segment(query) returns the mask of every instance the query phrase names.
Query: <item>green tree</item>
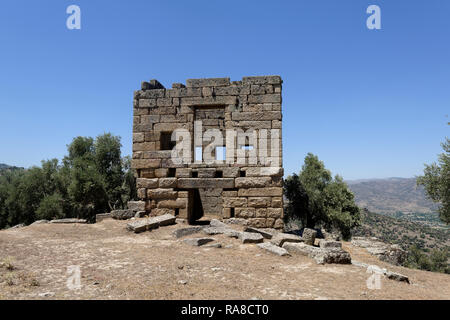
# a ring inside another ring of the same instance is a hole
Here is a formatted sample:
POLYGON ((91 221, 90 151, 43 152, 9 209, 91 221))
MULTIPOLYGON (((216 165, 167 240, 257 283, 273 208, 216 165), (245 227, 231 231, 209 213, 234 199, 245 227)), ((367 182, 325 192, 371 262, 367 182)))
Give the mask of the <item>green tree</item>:
POLYGON ((36 211, 36 219, 43 219, 48 220, 64 218, 65 216, 63 208, 64 208, 63 203, 64 201, 61 195, 55 192, 54 194, 44 197, 40 202, 39 206, 36 211))
POLYGON ((287 211, 286 215, 288 219, 299 219, 303 227, 312 228, 322 226, 329 230, 335 228, 339 230, 345 239, 349 239, 351 229, 358 225, 360 221, 360 212, 354 201, 353 194, 340 176, 336 176, 333 178, 330 171, 326 169, 324 163, 318 159, 318 157, 310 153, 306 156, 302 169, 298 175, 295 174, 287 178, 284 184, 284 193, 288 200, 287 211))
POLYGON ((425 165, 424 175, 417 178, 417 185, 423 185, 428 196, 431 200, 440 204, 438 211, 441 220, 449 225, 450 221, 450 140, 446 137, 446 142, 441 144, 444 150, 444 153, 440 154, 438 158, 438 163, 433 163, 430 165, 425 165))
POLYGON ((448 262, 448 254, 447 250, 440 250, 434 249, 431 253, 430 258, 432 267, 432 271, 449 273, 449 266, 447 260, 448 262))
POLYGON ((136 186, 134 173, 131 167, 131 161, 130 157, 121 158, 121 147, 120 138, 109 133, 105 133, 94 139, 90 137, 76 137, 67 147, 68 153, 63 159, 62 164, 56 159, 42 161, 41 167, 36 166, 26 170, 16 168, 0 169, 0 228, 11 226, 21 223, 29 224, 38 219, 50 219, 68 217, 74 217, 85 218, 92 221, 97 213, 108 212, 112 209, 124 208, 129 200, 136 200, 136 186))

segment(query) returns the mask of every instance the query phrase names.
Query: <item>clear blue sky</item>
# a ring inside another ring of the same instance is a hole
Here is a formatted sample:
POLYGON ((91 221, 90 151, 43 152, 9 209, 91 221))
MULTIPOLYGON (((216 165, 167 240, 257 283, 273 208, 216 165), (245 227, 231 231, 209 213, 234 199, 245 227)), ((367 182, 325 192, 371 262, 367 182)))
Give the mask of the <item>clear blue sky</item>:
POLYGON ((62 158, 73 136, 96 136, 106 131, 122 137, 123 154, 131 154, 132 116, 132 91, 140 88, 140 81, 156 78, 168 88, 174 82, 184 82, 187 78, 226 77, 236 80, 248 75, 281 75, 284 81, 283 94, 283 153, 286 174, 298 171, 306 154, 313 151, 333 173, 340 173, 346 179, 396 177, 410 177, 421 173, 424 163, 432 162, 441 151, 440 144, 449 133, 450 90, 450 0, 391 1, 363 0, 229 1, 130 1, 44 0, 40 1, 2 0, 0 6, 0 162, 25 167, 40 164, 41 159, 62 158), (80 5, 82 14, 82 30, 66 29, 66 7, 72 4, 80 5), (366 25, 366 9, 372 3, 381 7, 382 30, 367 30, 366 25))

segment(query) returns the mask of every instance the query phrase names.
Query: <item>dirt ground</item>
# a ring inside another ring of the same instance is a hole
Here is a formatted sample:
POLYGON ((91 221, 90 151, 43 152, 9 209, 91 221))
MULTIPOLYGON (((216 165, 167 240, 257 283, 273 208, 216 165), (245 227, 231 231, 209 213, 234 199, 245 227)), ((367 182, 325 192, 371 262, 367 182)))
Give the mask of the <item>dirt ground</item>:
MULTIPOLYGON (((448 275, 396 267, 380 261, 361 248, 354 247, 348 243, 344 243, 344 248, 350 252, 353 260, 376 265, 408 276, 412 284, 381 278, 381 289, 368 289, 366 282, 369 276, 365 268, 353 265, 317 265, 312 259, 303 256, 281 257, 266 252, 252 244, 243 244, 238 240, 221 235, 213 237, 224 246, 220 248, 192 247, 175 238, 172 233, 175 229, 187 226, 178 224, 139 234, 135 234, 126 230, 126 221, 106 220, 99 223, 88 225, 66 225, 46 224, 0 231, 0 299, 450 299, 450 276, 448 275), (78 266, 81 273, 81 289, 69 289, 67 283, 70 278, 69 266, 78 266)), ((186 237, 200 237, 205 235, 200 233, 186 237)))

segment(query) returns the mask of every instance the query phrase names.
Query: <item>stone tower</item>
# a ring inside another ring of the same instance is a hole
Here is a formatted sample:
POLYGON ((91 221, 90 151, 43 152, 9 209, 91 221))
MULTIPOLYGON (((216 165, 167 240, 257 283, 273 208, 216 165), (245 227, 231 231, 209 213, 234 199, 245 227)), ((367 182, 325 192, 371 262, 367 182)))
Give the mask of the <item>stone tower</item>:
POLYGON ((257 76, 231 82, 229 78, 187 79, 186 84, 174 83, 169 90, 156 80, 142 83, 142 88, 134 93, 133 152, 132 167, 136 170, 139 202, 133 203, 139 210, 153 216, 169 213, 192 222, 206 215, 221 219, 238 218, 248 219, 248 224, 255 227, 271 227, 279 229, 283 227, 282 166, 282 142, 281 138, 282 120, 282 79, 278 76, 257 76))

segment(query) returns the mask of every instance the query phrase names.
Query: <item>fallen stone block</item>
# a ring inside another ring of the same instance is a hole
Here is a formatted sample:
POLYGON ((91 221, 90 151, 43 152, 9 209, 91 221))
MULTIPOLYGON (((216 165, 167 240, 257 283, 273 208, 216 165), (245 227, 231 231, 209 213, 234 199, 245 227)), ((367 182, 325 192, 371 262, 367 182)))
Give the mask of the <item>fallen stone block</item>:
POLYGON ((246 232, 249 232, 258 233, 262 235, 265 239, 272 239, 273 236, 276 232, 264 230, 265 229, 251 227, 247 227, 243 230, 246 232))
POLYGON ((212 219, 210 223, 210 226, 213 227, 228 228, 228 226, 224 223, 216 219, 212 219))
POLYGON ((405 282, 409 284, 409 278, 406 276, 398 273, 390 272, 392 271, 387 271, 383 274, 389 279, 397 281, 404 282, 405 282))
POLYGON ((277 255, 282 256, 288 256, 290 255, 288 251, 285 249, 275 245, 269 242, 265 242, 267 243, 260 243, 256 245, 259 247, 265 250, 277 255))
POLYGON ((113 219, 122 220, 126 220, 135 217, 135 211, 130 209, 126 209, 128 210, 114 210, 111 212, 111 216, 113 219))
POLYGON ((34 222, 30 225, 33 225, 46 224, 50 222, 47 220, 39 220, 34 222))
POLYGON ((282 247, 284 243, 289 242, 296 243, 303 242, 303 241, 302 237, 293 234, 283 233, 276 233, 272 238, 270 242, 275 245, 282 247))
POLYGON ((206 227, 205 229, 204 227, 202 231, 206 234, 211 235, 224 234, 230 228, 216 227, 206 227))
POLYGON ((160 216, 137 220, 134 220, 127 224, 127 230, 133 231, 136 233, 144 232, 145 231, 155 229, 161 226, 172 225, 170 224, 175 224, 175 216, 168 214, 160 216))
POLYGON ((147 231, 147 230, 156 228, 160 225, 156 222, 151 223, 150 224, 149 219, 144 219, 142 220, 136 220, 132 221, 127 224, 127 230, 132 231, 136 233, 147 231))
POLYGON ((287 250, 290 254, 296 254, 313 257, 314 256, 320 253, 320 249, 316 247, 311 246, 304 243, 285 242, 282 247, 287 250))
POLYGON ((210 238, 190 238, 188 239, 184 239, 183 242, 189 245, 194 246, 201 246, 207 243, 214 241, 214 239, 210 238))
POLYGON ((309 245, 313 245, 314 244, 317 233, 317 231, 313 229, 308 228, 304 228, 303 231, 302 235, 302 239, 303 239, 305 244, 309 245))
POLYGON ((212 235, 223 234, 230 237, 234 238, 238 238, 240 233, 242 232, 238 231, 237 231, 227 227, 207 227, 202 230, 205 234, 212 235))
POLYGON ((319 249, 322 251, 313 257, 317 264, 351 264, 351 257, 349 253, 341 249, 319 249))
POLYGON ((189 227, 178 229, 173 232, 173 234, 176 238, 180 238, 185 236, 197 233, 201 231, 202 231, 203 227, 199 226, 192 226, 194 227, 189 227))
POLYGON ((342 243, 338 241, 336 241, 320 239, 319 244, 320 248, 333 249, 331 248, 338 249, 342 249, 342 243))
POLYGON ((263 242, 263 237, 261 234, 248 232, 240 232, 238 235, 240 240, 245 244, 246 243, 259 243, 263 242))
POLYGON ((283 246, 289 253, 294 254, 298 254, 302 255, 307 256, 314 259, 318 264, 329 264, 333 263, 340 264, 351 264, 351 257, 349 253, 341 249, 329 249, 319 248, 308 245, 304 243, 292 243, 286 242, 283 246))
POLYGON ((170 214, 165 214, 163 215, 149 218, 150 221, 158 222, 159 224, 159 226, 165 226, 175 224, 176 218, 176 217, 170 214))
POLYGON ((203 247, 214 248, 222 248, 222 244, 220 243, 211 243, 213 244, 208 244, 203 247))
POLYGON ((128 201, 127 205, 128 209, 132 210, 136 212, 137 211, 145 211, 145 201, 128 201))
POLYGON ((25 224, 20 224, 16 225, 8 229, 16 229, 20 228, 25 227, 25 224))
POLYGON ((228 218, 230 219, 226 219, 225 222, 227 224, 233 224, 237 225, 246 226, 248 225, 248 221, 247 219, 239 218, 228 218))
POLYGON ((112 218, 112 215, 109 213, 103 213, 101 214, 96 214, 96 222, 100 222, 106 219, 111 218, 112 218))
POLYGON ((87 223, 87 220, 83 219, 79 219, 68 218, 64 219, 58 219, 52 220, 48 223, 57 224, 77 224, 75 223, 83 224, 87 223))

